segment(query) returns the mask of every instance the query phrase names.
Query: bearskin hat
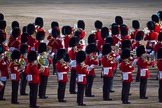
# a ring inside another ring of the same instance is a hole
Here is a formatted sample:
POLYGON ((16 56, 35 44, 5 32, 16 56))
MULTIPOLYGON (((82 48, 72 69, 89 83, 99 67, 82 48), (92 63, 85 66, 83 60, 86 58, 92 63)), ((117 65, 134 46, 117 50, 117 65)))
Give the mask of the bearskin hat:
POLYGON ((43 40, 44 40, 45 35, 44 31, 38 31, 36 34, 36 40, 40 41, 43 40))
POLYGON ((27 26, 23 26, 22 31, 22 33, 26 33, 27 31, 27 26))
POLYGON ((109 35, 109 29, 107 27, 103 27, 101 30, 101 37, 104 38, 108 37, 109 35))
POLYGON ((34 24, 28 24, 27 28, 27 32, 30 36, 31 35, 35 32, 35 28, 34 24))
POLYGON ((119 25, 123 24, 123 18, 120 16, 116 16, 115 19, 115 23, 119 25))
POLYGON ((12 29, 14 29, 16 27, 20 28, 19 27, 19 22, 17 21, 13 21, 11 25, 12 29))
POLYGON ((4 49, 2 45, 0 45, 0 54, 4 53, 4 49))
POLYGON ((28 40, 28 35, 29 37, 28 33, 22 33, 21 38, 21 43, 26 43, 28 40))
POLYGON ((157 55, 157 59, 161 59, 162 57, 162 47, 158 49, 157 55))
POLYGON ((4 20, 4 16, 1 12, 0 15, 0 20, 4 20))
POLYGON ((155 28, 155 23, 152 21, 148 21, 147 26, 149 30, 154 30, 155 28))
POLYGON ((143 45, 141 45, 137 47, 136 52, 137 57, 139 57, 143 54, 146 53, 145 48, 143 45))
POLYGON ((0 43, 3 43, 6 39, 4 32, 0 29, 0 43))
POLYGON ((84 60, 85 62, 86 56, 86 55, 84 51, 79 51, 76 55, 76 62, 79 64, 83 62, 84 60))
POLYGON ((115 23, 113 23, 111 29, 112 35, 116 35, 120 33, 119 32, 118 25, 115 23))
POLYGON ((59 27, 59 23, 55 21, 54 20, 51 24, 51 27, 52 29, 56 27, 59 27))
POLYGON ((24 44, 23 43, 20 47, 20 53, 23 54, 28 53, 28 45, 24 44))
POLYGON ((11 55, 11 59, 13 60, 18 59, 20 58, 20 54, 21 55, 19 50, 14 50, 11 55))
POLYGON ((135 29, 139 29, 140 28, 140 24, 138 20, 133 20, 132 23, 132 27, 135 29))
POLYGON ((4 20, 0 20, 0 29, 3 30, 6 28, 6 21, 4 20))
POLYGON ((65 35, 70 35, 72 32, 72 27, 70 26, 63 26, 62 29, 62 34, 65 35))
POLYGON ((56 59, 57 61, 63 58, 64 59, 66 55, 66 50, 64 49, 59 49, 57 53, 56 59))
POLYGON ((162 20, 162 11, 158 11, 157 15, 158 14, 160 20, 162 20))
POLYGON ((82 20, 78 20, 77 25, 77 27, 83 29, 84 31, 85 27, 85 22, 82 20))
POLYGON ((21 33, 21 32, 20 28, 16 27, 15 27, 12 32, 12 37, 15 38, 19 37, 21 33))
POLYGON ((66 62, 70 62, 70 59, 69 54, 66 53, 64 60, 66 62))
POLYGON ((128 34, 128 29, 126 25, 124 24, 123 23, 120 27, 121 32, 121 36, 127 36, 128 34))
POLYGON ((131 47, 131 41, 129 40, 123 40, 122 43, 121 48, 122 50, 126 48, 130 49, 131 47))
POLYGON ((162 32, 160 32, 158 36, 158 41, 162 41, 162 32))
POLYGON ((42 28, 44 24, 43 18, 41 17, 36 17, 35 21, 35 25, 37 25, 41 27, 42 28))
POLYGON ((154 13, 151 17, 152 21, 156 23, 159 23, 159 17, 155 14, 154 13))
POLYGON ((47 51, 47 48, 46 43, 40 43, 38 47, 38 53, 42 53, 47 51))
POLYGON ((36 59, 37 61, 37 55, 36 51, 30 51, 27 56, 29 64, 30 63, 31 63, 35 61, 36 59))
POLYGON ((77 46, 79 42, 79 38, 75 36, 71 38, 69 42, 69 46, 72 47, 77 46))
POLYGON ((106 55, 110 53, 112 50, 111 45, 106 43, 106 44, 103 45, 102 50, 102 55, 106 55))
POLYGON ((74 36, 77 36, 80 40, 80 38, 82 34, 83 33, 79 30, 78 30, 74 32, 74 36))
POLYGON ((107 37, 105 41, 105 43, 112 45, 113 43, 113 38, 111 37, 107 37))
POLYGON ((93 53, 97 51, 97 48, 95 44, 89 44, 86 48, 85 52, 88 54, 93 53))
POLYGON ((124 50, 123 48, 121 55, 121 59, 125 59, 130 58, 130 49, 126 48, 124 50))
POLYGON ((138 31, 135 37, 135 40, 138 41, 143 40, 144 34, 144 32, 142 31, 138 31))
POLYGON ((52 36, 55 38, 57 38, 60 34, 59 28, 57 27, 56 27, 52 29, 52 36))
POLYGON ((103 24, 100 20, 96 20, 94 25, 95 25, 96 30, 97 29, 101 29, 103 25, 103 24))
POLYGON ((95 36, 95 34, 90 34, 88 37, 88 44, 95 43, 96 43, 95 36))

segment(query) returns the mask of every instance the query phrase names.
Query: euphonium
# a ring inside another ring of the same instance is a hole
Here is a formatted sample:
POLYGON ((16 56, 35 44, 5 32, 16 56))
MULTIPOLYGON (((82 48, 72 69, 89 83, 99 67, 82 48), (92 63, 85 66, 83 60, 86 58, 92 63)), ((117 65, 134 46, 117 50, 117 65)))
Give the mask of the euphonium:
POLYGON ((49 62, 46 56, 44 55, 39 55, 37 58, 37 60, 40 65, 40 66, 44 68, 49 66, 49 62))
POLYGON ((20 57, 19 62, 20 67, 24 69, 27 63, 26 63, 25 59, 21 58, 20 57))

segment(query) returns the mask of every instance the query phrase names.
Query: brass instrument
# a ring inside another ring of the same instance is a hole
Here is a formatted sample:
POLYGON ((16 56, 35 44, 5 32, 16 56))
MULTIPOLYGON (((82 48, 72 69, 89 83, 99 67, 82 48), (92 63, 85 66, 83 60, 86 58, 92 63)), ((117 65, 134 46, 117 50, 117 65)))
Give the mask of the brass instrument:
POLYGON ((44 68, 49 66, 49 62, 46 56, 47 55, 39 55, 37 58, 38 64, 40 64, 40 66, 44 68))
POLYGON ((106 58, 111 61, 113 60, 113 57, 111 55, 107 55, 106 58))
POLYGON ((20 58, 19 60, 19 64, 22 69, 24 69, 27 64, 25 60, 26 59, 20 58))
POLYGON ((89 66, 87 65, 83 62, 82 64, 81 62, 81 69, 86 68, 89 66))
POLYGON ((96 60, 97 58, 97 56, 92 55, 88 56, 90 57, 90 60, 96 60))
POLYGON ((10 61, 11 59, 11 52, 7 51, 5 51, 4 55, 5 53, 5 57, 7 57, 7 60, 10 61))

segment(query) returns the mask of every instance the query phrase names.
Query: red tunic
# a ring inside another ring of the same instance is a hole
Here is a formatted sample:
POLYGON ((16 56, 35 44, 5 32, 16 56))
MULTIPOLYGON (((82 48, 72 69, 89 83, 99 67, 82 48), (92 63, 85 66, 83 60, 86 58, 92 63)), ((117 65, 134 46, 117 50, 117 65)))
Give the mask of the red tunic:
MULTIPOLYGON (((88 76, 95 76, 94 66, 92 65, 98 65, 98 60, 96 59, 91 60, 89 56, 90 55, 86 56, 85 64, 89 66, 93 66, 92 67, 91 71, 88 72, 88 76)), ((96 55, 94 52, 94 57, 96 55)))
MULTIPOLYGON (((76 63, 76 56, 77 52, 76 52, 72 49, 67 53, 69 54, 69 58, 70 58, 72 62, 73 59, 76 63)), ((72 70, 75 70, 76 69, 75 65, 74 68, 72 65, 72 70)))
POLYGON ((162 77, 160 77, 160 74, 162 74, 162 60, 157 60, 157 65, 159 72, 159 80, 162 80, 162 77))
POLYGON ((55 52, 56 53, 58 49, 63 48, 63 46, 61 40, 60 40, 54 38, 50 39, 50 40, 47 46, 51 47, 52 49, 51 53, 52 52, 55 52))
POLYGON ((157 53, 159 49, 160 47, 161 49, 162 45, 159 41, 154 47, 154 52, 157 53))
POLYGON ((11 76, 13 75, 17 78, 13 79, 11 78, 12 81, 19 81, 20 79, 20 72, 18 71, 19 67, 19 65, 12 62, 11 62, 10 66, 11 76))
POLYGON ((57 62, 56 65, 56 69, 58 78, 58 82, 68 82, 68 78, 67 73, 69 71, 69 67, 65 65, 63 65, 59 62, 57 62))
POLYGON ((160 30, 160 25, 156 23, 155 26, 155 27, 154 31, 158 33, 160 33, 161 29, 160 30))
POLYGON ((140 58, 137 60, 137 64, 140 70, 140 77, 147 78, 151 77, 150 76, 149 69, 148 71, 148 66, 150 66, 154 65, 154 62, 153 61, 149 63, 147 62, 146 62, 140 58), (143 75, 142 76, 142 74, 143 74, 143 75))
POLYGON ((64 45, 65 49, 68 49, 69 48, 69 44, 70 38, 69 36, 65 36, 64 39, 64 45))
POLYGON ((35 46, 37 42, 37 40, 31 36, 28 36, 28 42, 27 43, 30 47, 30 49, 34 49, 35 51, 35 46))
POLYGON ((82 67, 81 64, 77 64, 76 68, 77 78, 77 83, 85 85, 87 84, 86 75, 88 74, 87 69, 86 67, 82 67))
POLYGON ((29 81, 29 83, 38 84, 40 83, 40 72, 37 65, 34 65, 30 63, 27 65, 28 74, 31 75, 32 75, 32 81, 29 81))
POLYGON ((20 42, 17 40, 13 38, 9 40, 8 46, 9 48, 12 47, 18 49, 19 49, 20 45, 20 42))
POLYGON ((9 77, 8 68, 9 64, 3 59, 1 60, 0 61, 0 65, 1 77, 6 77, 7 80, 9 77))
POLYGON ((105 77, 113 77, 113 70, 114 62, 110 60, 108 60, 106 56, 103 56, 101 60, 102 67, 103 69, 102 76, 105 77))
POLYGON ((119 65, 121 72, 122 70, 122 78, 123 82, 132 82, 133 81, 132 72, 134 71, 134 67, 129 64, 127 64, 123 61, 120 63, 120 67, 119 65))
POLYGON ((104 46, 105 41, 102 37, 99 41, 98 39, 97 49, 101 52, 102 50, 103 44, 104 46))
POLYGON ((113 46, 115 46, 118 42, 122 41, 121 40, 118 35, 112 35, 113 42, 113 46))
POLYGON ((131 39, 135 39, 136 35, 137 34, 139 30, 137 29, 136 29, 131 33, 130 37, 131 35, 131 39))

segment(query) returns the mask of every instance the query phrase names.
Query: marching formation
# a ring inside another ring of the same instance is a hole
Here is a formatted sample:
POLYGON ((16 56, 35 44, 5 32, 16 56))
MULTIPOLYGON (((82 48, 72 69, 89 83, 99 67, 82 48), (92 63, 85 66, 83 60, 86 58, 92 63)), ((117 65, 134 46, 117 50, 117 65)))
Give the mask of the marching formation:
POLYGON ((120 16, 115 16, 115 22, 109 27, 103 27, 103 23, 99 20, 96 20, 94 24, 96 30, 87 36, 85 29, 85 24, 83 20, 78 20, 77 27, 73 27, 66 25, 60 29, 59 23, 56 21, 51 22, 51 27, 47 34, 43 27, 44 25, 43 18, 37 16, 34 23, 30 23, 21 30, 18 21, 13 21, 11 25, 12 31, 11 29, 9 37, 6 32, 6 22, 3 14, 0 12, 0 101, 5 101, 4 95, 6 83, 9 78, 12 83, 11 104, 19 104, 18 100, 18 92, 22 95, 29 95, 26 91, 26 87, 28 83, 30 89, 29 96, 29 108, 38 108, 37 103, 37 95, 41 99, 47 99, 46 92, 49 74, 50 74, 49 67, 51 64, 53 68, 52 73, 57 76, 58 85, 57 94, 58 102, 66 102, 65 95, 66 83, 70 81, 69 90, 69 94, 77 94, 77 104, 80 106, 85 106, 84 101, 84 95, 87 97, 95 97, 92 92, 93 88, 93 83, 95 76, 95 66, 98 65, 102 68, 101 77, 103 80, 103 101, 110 101, 114 100, 110 96, 110 92, 115 92, 113 89, 113 80, 118 68, 118 66, 121 73, 122 83, 121 100, 123 104, 130 104, 129 99, 131 84, 133 80, 132 74, 135 68, 137 68, 136 82, 140 82, 139 97, 141 99, 148 99, 146 94, 147 86, 147 81, 150 76, 149 66, 157 67, 158 71, 157 75, 157 79, 159 79, 159 102, 162 102, 162 11, 157 12, 157 14, 153 14, 150 21, 148 21, 145 28, 141 30, 139 20, 132 20, 132 25, 133 31, 129 30, 128 26, 123 22, 123 18, 120 16), (70 78, 68 78, 68 73, 70 73, 70 78), (85 38, 87 38, 87 42, 85 42, 85 38), (20 92, 18 89, 20 85, 20 92))

